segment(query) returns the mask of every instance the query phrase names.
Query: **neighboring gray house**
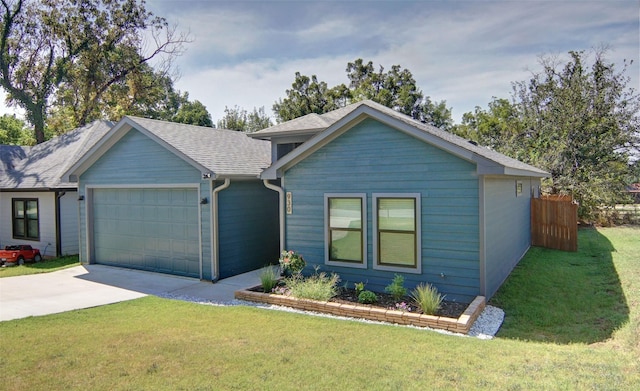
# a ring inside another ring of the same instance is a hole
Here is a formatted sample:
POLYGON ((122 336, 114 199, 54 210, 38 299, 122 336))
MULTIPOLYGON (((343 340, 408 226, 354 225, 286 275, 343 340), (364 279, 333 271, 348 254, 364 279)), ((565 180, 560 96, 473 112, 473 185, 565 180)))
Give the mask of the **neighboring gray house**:
POLYGON ((382 291, 397 272, 405 277, 406 287, 411 288, 422 282, 431 283, 449 299, 470 302, 477 294, 491 298, 530 246, 530 198, 539 191, 540 178, 548 176, 546 172, 465 140, 452 134, 414 120, 391 109, 370 101, 362 101, 323 115, 312 114, 254 133, 249 136, 272 141, 272 164, 260 177, 281 185, 281 219, 285 220, 281 233, 287 249, 300 252, 308 263, 308 272, 314 266, 338 273, 344 283, 364 282, 369 290, 382 291))
POLYGON ((70 164, 93 145, 113 125, 106 121, 98 121, 72 131, 33 147, 25 147, 0 145, 0 247, 15 244, 28 244, 41 250, 44 256, 58 256, 78 253, 78 208, 76 184, 61 180, 62 174, 70 164))
POLYGON ((125 117, 64 173, 65 180, 77 181, 80 206, 80 260, 84 263, 98 263, 194 277, 213 281, 262 267, 278 259, 278 194, 264 186, 257 176, 270 164, 270 144, 265 141, 251 139, 241 132, 194 126, 133 117, 125 117))

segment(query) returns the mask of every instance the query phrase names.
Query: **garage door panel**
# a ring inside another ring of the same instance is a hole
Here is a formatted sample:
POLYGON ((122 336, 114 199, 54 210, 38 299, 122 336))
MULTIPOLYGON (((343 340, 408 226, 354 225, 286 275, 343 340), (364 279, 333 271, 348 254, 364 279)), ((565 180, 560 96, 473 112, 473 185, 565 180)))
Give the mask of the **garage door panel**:
POLYGON ((194 277, 199 277, 199 227, 198 222, 199 208, 197 189, 154 189, 94 189, 93 200, 94 213, 93 242, 95 262, 194 277))

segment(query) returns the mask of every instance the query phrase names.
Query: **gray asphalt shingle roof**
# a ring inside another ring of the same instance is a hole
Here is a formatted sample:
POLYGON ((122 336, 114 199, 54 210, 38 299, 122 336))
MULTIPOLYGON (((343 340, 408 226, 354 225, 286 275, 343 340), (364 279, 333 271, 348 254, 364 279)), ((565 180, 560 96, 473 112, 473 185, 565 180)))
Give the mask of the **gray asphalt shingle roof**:
MULTIPOLYGON (((74 130, 27 149, 21 160, 13 160, 13 167, 6 170, 0 178, 0 189, 42 189, 75 188, 75 183, 64 182, 61 178, 62 174, 99 140, 114 125, 110 122, 100 120, 74 130)), ((1 150, 3 155, 2 161, 6 160, 4 154, 10 150, 9 146, 4 146, 1 150)))
POLYGON ((500 153, 481 146, 470 143, 469 141, 454 134, 443 130, 431 125, 423 123, 383 105, 370 100, 363 100, 322 115, 311 114, 253 133, 252 137, 270 138, 276 136, 280 136, 314 130, 319 133, 328 128, 361 106, 366 106, 417 129, 428 135, 434 136, 451 144, 508 168, 533 172, 547 177, 547 172, 500 153))
POLYGON ((129 120, 146 130, 177 150, 186 157, 209 170, 217 176, 252 176, 257 177, 270 163, 271 151, 270 142, 249 138, 246 133, 230 130, 182 124, 136 117, 128 116, 129 120))

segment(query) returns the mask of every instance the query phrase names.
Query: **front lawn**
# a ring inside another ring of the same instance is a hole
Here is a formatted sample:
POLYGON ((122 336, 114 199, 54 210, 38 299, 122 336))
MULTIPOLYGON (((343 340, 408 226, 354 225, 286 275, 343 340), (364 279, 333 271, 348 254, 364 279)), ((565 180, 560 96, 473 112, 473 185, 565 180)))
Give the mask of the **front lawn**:
POLYGON ((40 262, 34 263, 25 263, 24 265, 14 266, 0 267, 0 278, 5 277, 9 277, 33 274, 46 273, 80 265, 77 254, 72 256, 68 256, 52 259, 46 259, 40 262))
POLYGON ((150 297, 103 307, 0 323, 0 389, 15 390, 87 389, 98 390, 254 390, 355 389, 378 390, 475 389, 508 390, 569 389, 637 390, 640 385, 640 346, 638 337, 640 314, 640 267, 635 254, 640 253, 640 228, 616 228, 580 232, 580 252, 567 259, 553 251, 533 249, 494 300, 505 305, 507 318, 498 338, 490 341, 447 335, 412 328, 356 322, 246 307, 216 307, 150 297), (572 281, 568 291, 586 290, 574 279, 582 279, 582 285, 595 284, 593 298, 584 304, 588 311, 572 301, 558 296, 567 293, 558 281, 572 281), (550 262, 549 257, 572 268, 587 269, 584 273, 570 273, 557 268, 548 274, 541 271, 558 265, 535 266, 539 262, 550 262), (575 323, 587 323, 586 329, 593 327, 593 318, 603 318, 595 325, 604 332, 584 332, 569 321, 573 316, 560 313, 575 312, 575 323), (528 279, 544 289, 541 295, 523 283, 528 279), (563 274, 565 278, 544 283, 555 274, 563 274), (598 259, 602 270, 592 265, 591 258, 598 259), (605 274, 604 280, 597 280, 597 274, 605 274), (591 317, 581 312, 599 312, 591 317), (545 321, 536 319, 547 313, 545 321))

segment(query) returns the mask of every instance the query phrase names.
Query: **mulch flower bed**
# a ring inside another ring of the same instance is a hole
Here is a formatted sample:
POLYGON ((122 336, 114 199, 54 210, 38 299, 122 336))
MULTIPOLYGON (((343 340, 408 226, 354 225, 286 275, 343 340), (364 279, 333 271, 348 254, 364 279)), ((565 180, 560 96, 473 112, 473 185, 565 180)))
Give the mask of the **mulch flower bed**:
MULTIPOLYGON (((379 300, 373 304, 362 304, 358 302, 358 295, 354 289, 346 288, 340 288, 338 295, 328 300, 331 302, 351 304, 356 304, 364 306, 375 307, 417 313, 421 313, 411 298, 407 296, 398 301, 392 295, 385 293, 375 293, 379 300)), ((436 312, 435 316, 442 316, 452 318, 457 318, 464 313, 467 308, 468 304, 444 300, 440 309, 436 312)), ((262 286, 258 286, 248 289, 250 291, 263 293, 262 286)))
MULTIPOLYGON (((385 293, 375 293, 379 300, 375 303, 369 305, 386 309, 409 310, 410 312, 421 313, 411 297, 407 296, 398 301, 389 294, 385 293)), ((452 318, 458 318, 466 309, 469 304, 443 300, 441 307, 436 313, 435 316, 444 316, 452 318)), ((339 294, 331 299, 332 302, 341 302, 353 304, 358 303, 358 295, 354 289, 340 289, 339 294)))

